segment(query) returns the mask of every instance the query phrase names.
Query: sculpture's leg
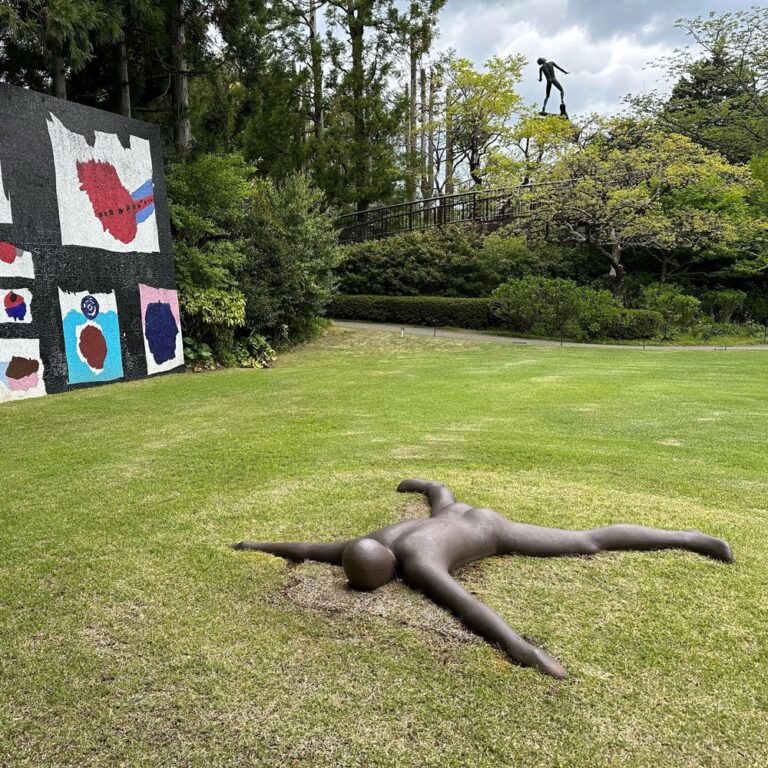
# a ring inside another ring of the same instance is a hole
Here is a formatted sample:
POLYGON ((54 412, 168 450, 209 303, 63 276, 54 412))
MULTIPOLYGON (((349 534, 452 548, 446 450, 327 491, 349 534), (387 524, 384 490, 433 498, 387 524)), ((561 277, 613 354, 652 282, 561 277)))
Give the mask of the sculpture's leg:
POLYGON ((683 531, 670 531, 626 524, 618 524, 590 530, 586 532, 591 541, 601 550, 635 550, 684 549, 727 562, 733 562, 733 554, 729 543, 695 530, 683 531))
POLYGON ((309 560, 341 565, 343 552, 349 541, 326 543, 280 542, 263 542, 243 541, 232 545, 232 548, 238 550, 246 550, 264 552, 295 561, 309 560))
POLYGON ((513 522, 499 516, 499 524, 500 528, 498 554, 517 554, 540 557, 570 555, 580 555, 593 554, 598 551, 598 546, 587 536, 588 532, 551 528, 522 523, 513 522))
POLYGON ((556 78, 553 81, 554 86, 559 90, 561 98, 561 104, 565 103, 564 102, 564 90, 562 86, 556 78))
POLYGON ((732 548, 725 542, 697 531, 671 531, 624 524, 614 525, 583 531, 574 531, 543 527, 506 521, 501 530, 499 554, 514 553, 537 556, 588 555, 611 550, 654 550, 674 548, 689 550, 727 562, 733 562, 732 548))
POLYGON ((541 114, 545 114, 548 101, 550 97, 551 93, 552 86, 552 82, 548 80, 547 82, 545 99, 543 103, 541 114))
POLYGON ((402 481, 397 487, 397 491, 403 493, 422 493, 427 496, 433 513, 456 502, 455 497, 451 491, 440 483, 418 479, 410 478, 402 481))
POLYGON ((562 665, 543 651, 528 643, 510 628, 496 612, 473 596, 454 580, 446 570, 438 566, 419 564, 406 565, 403 570, 403 578, 411 586, 419 589, 437 603, 449 609, 471 629, 489 641, 499 645, 513 660, 522 665, 533 667, 544 673, 559 679, 565 678, 568 674, 562 665))

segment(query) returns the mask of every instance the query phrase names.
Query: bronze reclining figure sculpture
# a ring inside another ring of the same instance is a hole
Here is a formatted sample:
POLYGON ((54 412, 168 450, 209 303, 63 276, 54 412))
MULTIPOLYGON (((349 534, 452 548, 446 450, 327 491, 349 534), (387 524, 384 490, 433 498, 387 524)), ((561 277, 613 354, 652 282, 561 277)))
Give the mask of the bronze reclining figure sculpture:
POLYGON ((559 662, 515 633, 496 612, 465 590, 450 574, 467 563, 489 556, 512 554, 541 557, 594 554, 610 550, 653 550, 673 548, 685 549, 729 563, 733 561, 732 550, 726 542, 697 531, 671 531, 621 524, 581 531, 566 530, 513 522, 490 509, 479 508, 457 501, 451 491, 440 483, 408 478, 399 484, 397 491, 425 493, 432 508, 430 518, 410 520, 390 525, 356 539, 331 543, 264 543, 244 541, 232 546, 236 549, 265 552, 296 561, 310 560, 341 565, 351 585, 357 589, 374 590, 398 576, 410 586, 423 592, 435 602, 449 609, 471 629, 489 641, 500 646, 514 661, 560 679, 567 677, 567 672, 559 662))

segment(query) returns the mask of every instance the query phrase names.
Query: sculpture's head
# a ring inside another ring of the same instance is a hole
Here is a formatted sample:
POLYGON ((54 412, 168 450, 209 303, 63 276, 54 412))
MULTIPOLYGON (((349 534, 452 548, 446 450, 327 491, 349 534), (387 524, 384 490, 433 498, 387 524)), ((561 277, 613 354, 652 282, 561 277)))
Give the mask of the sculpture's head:
POLYGON ((544 65, 545 64, 547 60, 545 58, 541 57, 537 59, 537 64, 542 65, 544 65))
POLYGON ((342 563, 344 571, 351 585, 358 589, 373 590, 392 580, 395 576, 396 566, 396 560, 392 551, 373 539, 369 538, 362 538, 347 545, 343 552, 342 563))

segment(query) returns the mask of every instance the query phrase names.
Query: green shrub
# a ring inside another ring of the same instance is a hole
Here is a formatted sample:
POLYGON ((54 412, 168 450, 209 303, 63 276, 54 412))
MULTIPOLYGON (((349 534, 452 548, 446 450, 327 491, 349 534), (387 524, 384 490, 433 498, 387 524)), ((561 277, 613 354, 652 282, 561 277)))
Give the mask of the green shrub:
POLYGON ((556 278, 529 277, 520 279, 511 280, 497 288, 492 295, 492 309, 495 315, 506 328, 521 333, 536 333, 542 335, 578 335, 579 329, 577 323, 583 303, 579 286, 573 281, 556 278))
POLYGON ((755 322, 739 323, 722 323, 714 320, 708 316, 703 316, 696 325, 693 330, 694 335, 699 337, 705 341, 719 337, 732 337, 749 338, 762 341, 765 337, 766 333, 766 329, 764 325, 755 322))
POLYGON ((663 316, 658 312, 652 310, 634 309, 621 309, 616 323, 608 335, 612 338, 629 340, 634 339, 650 339, 660 335, 663 324, 663 316))
POLYGON ((604 338, 635 338, 627 335, 625 318, 628 311, 623 309, 614 294, 607 290, 582 287, 578 289, 579 303, 579 309, 577 321, 579 332, 577 337, 589 340, 604 338))
POLYGON ((217 364, 216 358, 210 346, 205 343, 200 341, 193 337, 184 336, 183 340, 185 363, 193 368, 200 369, 211 369, 216 368, 217 364))
POLYGON ((744 310, 749 320, 763 325, 768 325, 768 294, 764 293, 754 293, 749 295, 745 303, 744 310))
POLYGON ((322 193, 310 184, 305 177, 295 174, 280 182, 264 179, 260 180, 260 194, 249 214, 251 231, 246 259, 239 275, 239 284, 246 298, 246 327, 278 343, 302 341, 310 336, 316 327, 315 318, 322 315, 333 291, 334 279, 333 271, 339 257, 334 213, 324 208, 322 193))
MULTIPOLYGON (((530 293, 524 293, 514 280, 496 298, 399 297, 352 295, 336 295, 327 307, 329 316, 339 319, 400 324, 491 330, 502 327, 518 333, 535 333, 547 336, 559 336, 561 326, 564 337, 581 339, 602 338, 632 339, 651 338, 659 334, 663 317, 657 312, 645 310, 628 310, 614 305, 608 308, 606 297, 602 295, 595 297, 587 294, 605 294, 613 299, 610 293, 581 288, 567 281, 550 281, 544 293, 537 294, 539 299, 537 320, 533 322, 523 313, 503 317, 499 315, 499 308, 514 297, 515 302, 532 299, 530 293), (525 317, 525 322, 515 326, 512 318, 525 317), (542 305, 548 302, 545 310, 542 305)), ((525 286, 524 290, 529 291, 531 286, 525 286)))
POLYGON ((196 365, 265 363, 270 353, 257 352, 252 340, 261 335, 273 343, 300 340, 314 328, 313 318, 321 314, 330 295, 337 252, 333 212, 322 210, 322 195, 300 175, 291 176, 281 183, 256 177, 255 167, 238 155, 202 155, 170 167, 168 174, 169 205, 174 238, 173 243, 182 318, 190 359, 196 365))
POLYGON ((262 368, 269 367, 276 358, 276 353, 268 341, 260 334, 253 332, 247 338, 236 341, 232 348, 230 364, 248 368, 262 368))
POLYGON ((234 331, 245 322, 245 297, 238 287, 237 275, 245 260, 247 221, 247 202, 253 194, 253 185, 244 162, 236 156, 203 155, 193 162, 170 166, 167 177, 170 215, 173 232, 173 246, 183 328, 187 337, 188 363, 212 366, 218 353, 233 343, 234 331))
POLYGON ((612 338, 621 339, 651 338, 658 335, 663 319, 660 313, 647 310, 625 309, 609 291, 580 286, 571 280, 532 277, 507 282, 495 291, 492 298, 492 310, 504 327, 514 332, 550 336, 564 336, 580 340, 588 340, 612 338))
POLYGON ((242 293, 236 290, 227 291, 215 288, 198 288, 188 287, 182 292, 180 307, 187 319, 187 332, 193 332, 196 328, 200 333, 205 326, 215 326, 227 329, 232 329, 242 326, 245 321, 245 299, 242 293))
POLYGON ((422 325, 440 327, 448 326, 481 330, 498 326, 491 312, 489 299, 473 298, 373 296, 367 295, 337 295, 331 301, 327 310, 329 316, 340 319, 402 324, 422 325))
POLYGON ((528 248, 522 239, 493 235, 485 236, 474 226, 454 226, 441 229, 410 233, 344 246, 340 263, 336 270, 339 291, 344 294, 366 295, 475 297, 488 296, 500 283, 509 278, 543 270, 543 260, 528 248))
POLYGON ((624 309, 610 291, 581 287, 571 280, 529 277, 507 282, 495 291, 492 298, 493 311, 505 328, 518 333, 529 333, 546 336, 564 336, 580 340, 589 340, 610 338, 625 339, 650 338, 658 333, 662 319, 658 312, 624 309))
POLYGON ((747 296, 745 292, 733 289, 718 289, 704 292, 700 298, 703 311, 709 315, 718 323, 731 323, 736 312, 743 307, 747 296))
POLYGON ((216 356, 210 346, 191 337, 184 337, 184 351, 186 364, 196 369, 214 369, 221 365, 255 368, 267 368, 276 358, 276 353, 267 340, 262 336, 253 332, 249 337, 235 340, 216 356))
POLYGON ((691 330, 696 324, 700 315, 700 302, 696 297, 684 294, 678 286, 670 284, 654 284, 645 288, 644 295, 646 309, 658 312, 662 315, 662 334, 665 339, 669 338, 675 331, 684 332, 691 330))

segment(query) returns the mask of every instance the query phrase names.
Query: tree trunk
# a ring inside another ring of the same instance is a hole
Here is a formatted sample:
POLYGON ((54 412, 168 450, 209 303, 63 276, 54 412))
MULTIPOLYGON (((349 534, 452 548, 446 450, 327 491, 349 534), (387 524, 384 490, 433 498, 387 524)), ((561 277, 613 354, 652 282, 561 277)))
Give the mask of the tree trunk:
POLYGON ((446 154, 445 161, 445 182, 444 186, 446 195, 450 195, 454 193, 454 159, 453 132, 451 108, 452 94, 452 90, 449 86, 446 91, 445 104, 445 150, 446 154))
POLYGON ((417 103, 418 83, 417 77, 418 67, 418 53, 415 35, 412 31, 410 39, 409 63, 410 67, 410 90, 408 132, 408 142, 406 156, 406 196, 408 200, 414 199, 416 190, 416 142, 418 101, 417 103))
POLYGON ((303 70, 294 63, 294 68, 297 73, 297 81, 302 84, 297 90, 294 97, 294 108, 295 114, 299 115, 303 118, 295 123, 293 144, 301 149, 300 155, 301 159, 300 166, 300 172, 305 175, 308 171, 307 162, 309 158, 305 149, 308 133, 309 134, 306 116, 310 113, 309 95, 303 85, 307 80, 308 74, 306 70, 303 70))
POLYGON ((428 158, 427 173, 429 196, 432 197, 435 193, 435 145, 434 114, 435 110, 436 94, 438 86, 438 79, 434 71, 430 70, 430 77, 429 101, 428 110, 428 144, 427 148, 428 158))
POLYGON ((620 245, 613 243, 608 259, 610 266, 609 275, 611 282, 610 287, 615 296, 620 296, 622 289, 622 282, 626 274, 625 269, 621 263, 622 250, 620 245))
POLYGON ((323 88, 323 75, 322 44, 318 36, 317 23, 317 4, 315 0, 309 0, 309 33, 311 65, 313 89, 313 101, 312 116, 315 138, 320 142, 324 129, 323 88))
POLYGON ((64 57, 62 53, 58 52, 53 55, 52 64, 53 95, 62 99, 67 99, 67 89, 65 68, 66 66, 64 57))
POLYGON ((171 63, 172 77, 172 95, 174 126, 174 135, 176 151, 180 157, 186 156, 190 151, 192 144, 191 124, 189 114, 189 76, 186 59, 186 28, 184 4, 184 0, 170 0, 171 63))
POLYGON ((482 183, 482 177, 480 173, 480 155, 476 140, 473 140, 468 159, 469 163, 470 176, 478 188, 482 183))
POLYGON ((530 180, 530 138, 526 137, 524 141, 524 147, 521 147, 524 159, 524 173, 522 181, 522 185, 525 186, 529 184, 530 180))
POLYGON ((366 211, 370 204, 369 195, 366 185, 368 163, 367 158, 370 154, 367 150, 364 104, 365 81, 364 64, 364 21, 350 3, 347 17, 351 46, 351 73, 352 93, 353 143, 351 178, 357 199, 357 211, 366 211))
POLYGON ((119 100, 119 113, 127 117, 131 117, 130 79, 129 78, 127 48, 124 36, 123 39, 119 42, 117 51, 118 55, 119 100))
POLYGON ((420 172, 420 183, 422 198, 430 198, 430 192, 427 177, 427 111, 428 107, 427 100, 427 78, 425 69, 421 67, 420 76, 420 118, 421 122, 420 143, 420 160, 419 164, 420 172))
MULTIPOLYGON (((410 169, 411 135, 412 137, 411 127, 410 114, 405 122, 403 135, 405 150, 405 189, 406 199, 409 201, 414 198, 413 179, 410 169)), ((410 105, 411 101, 411 93, 409 84, 406 83, 404 92, 406 104, 410 105)))

